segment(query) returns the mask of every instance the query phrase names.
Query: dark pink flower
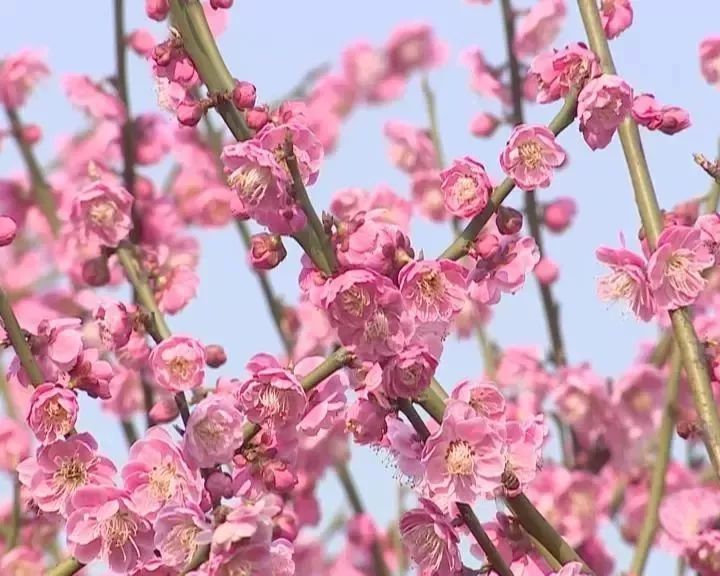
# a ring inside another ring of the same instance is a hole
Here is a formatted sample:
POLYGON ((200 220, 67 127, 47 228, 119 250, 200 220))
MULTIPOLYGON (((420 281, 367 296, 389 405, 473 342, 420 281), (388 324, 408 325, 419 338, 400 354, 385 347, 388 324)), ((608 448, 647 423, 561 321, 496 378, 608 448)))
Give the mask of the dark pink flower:
POLYGON ((180 335, 173 335, 158 344, 150 353, 149 365, 156 383, 162 388, 171 392, 181 392, 194 389, 202 385, 205 373, 205 349, 196 339, 180 335))
POLYGON ((438 364, 438 359, 432 355, 425 346, 413 345, 403 350, 398 354, 390 358, 383 371, 383 387, 387 395, 392 398, 418 398, 429 386, 438 364))
POLYGON ((451 321, 460 311, 464 305, 465 293, 467 286, 467 271, 462 265, 447 259, 423 260, 410 262, 401 269, 398 279, 401 294, 410 314, 420 322, 424 323, 441 321, 446 323, 451 321))
POLYGON ((413 561, 422 569, 424 573, 440 576, 450 576, 460 574, 462 570, 462 564, 458 547, 459 541, 455 528, 445 514, 431 500, 421 499, 421 508, 417 508, 404 513, 399 522, 399 528, 403 543, 413 561))
POLYGON ((73 430, 76 421, 79 408, 75 393, 68 389, 52 383, 45 383, 35 389, 31 398, 29 412, 27 418, 28 424, 38 440, 43 444, 49 444, 61 439, 73 430))
POLYGON ((101 246, 116 247, 121 241, 127 237, 132 227, 131 210, 133 203, 133 197, 122 187, 98 180, 90 183, 74 197, 70 221, 81 238, 86 242, 97 244, 101 246))
POLYGON ((17 230, 17 225, 14 219, 10 216, 0 215, 0 247, 8 246, 12 243, 16 236, 17 230))
POLYGON ((579 95, 577 113, 580 124, 580 129, 586 142, 593 150, 605 148, 610 142, 615 132, 624 119, 631 113, 633 101, 633 90, 623 79, 615 75, 603 74, 587 83, 579 95))
POLYGON ((547 188, 550 184, 554 169, 562 165, 567 157, 563 148, 556 142, 554 134, 547 127, 522 124, 515 127, 500 157, 501 166, 506 175, 514 180, 517 186, 524 190, 533 190, 537 188, 547 188))
POLYGON ((483 165, 467 156, 460 159, 454 160, 451 166, 440 173, 441 183, 440 187, 443 193, 445 207, 449 213, 462 218, 471 218, 483 210, 487 204, 492 190, 492 185, 483 165))
POLYGON ((253 267, 259 270, 269 270, 274 268, 286 258, 287 252, 279 235, 266 233, 258 233, 251 236, 251 246, 248 253, 250 262, 253 267))

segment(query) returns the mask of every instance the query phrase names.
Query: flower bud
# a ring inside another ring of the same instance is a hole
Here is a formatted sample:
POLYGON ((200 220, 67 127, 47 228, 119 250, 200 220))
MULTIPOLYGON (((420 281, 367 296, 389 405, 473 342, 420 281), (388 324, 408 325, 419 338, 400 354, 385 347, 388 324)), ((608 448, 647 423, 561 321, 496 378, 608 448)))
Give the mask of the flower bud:
POLYGON ((546 205, 543 214, 543 220, 546 227, 551 231, 557 233, 562 233, 569 227, 577 211, 577 207, 574 199, 567 197, 561 197, 546 205))
POLYGON ((542 257, 535 267, 534 272, 541 285, 549 285, 553 283, 558 279, 559 273, 559 268, 553 261, 546 257, 542 257))
POLYGON ((270 117, 266 108, 262 107, 255 107, 246 111, 246 121, 250 129, 258 131, 268 123, 270 117))
POLYGON ((178 416, 179 412, 176 404, 172 395, 168 395, 155 403, 150 410, 149 413, 150 420, 155 424, 160 424, 172 422, 178 416))
POLYGON ((163 42, 153 47, 151 54, 153 59, 157 65, 162 67, 167 66, 171 63, 172 57, 172 46, 170 42, 163 42))
POLYGON ((471 120, 470 127, 470 131, 474 136, 482 138, 487 138, 492 136, 500 123, 500 119, 492 114, 482 112, 478 114, 471 120))
POLYGON ((227 356, 223 347, 219 345, 207 345, 205 348, 206 362, 207 366, 214 368, 218 368, 225 364, 227 360, 227 356))
POLYGON ((149 31, 142 29, 137 29, 129 34, 126 38, 126 45, 137 54, 143 56, 152 55, 155 45, 155 40, 149 31))
POLYGON ((104 256, 100 256, 84 262, 82 268, 82 277, 84 282, 93 287, 100 287, 106 285, 110 279, 110 272, 108 266, 107 258, 104 256))
POLYGON ((494 234, 485 234, 477 239, 474 245, 474 249, 478 257, 483 260, 489 260, 496 254, 500 246, 500 241, 494 234))
POLYGON ((185 126, 192 127, 197 125, 202 118, 204 113, 204 108, 200 102, 187 99, 179 103, 176 112, 178 121, 185 126))
POLYGON ((169 0, 145 0, 145 9, 148 17, 156 21, 161 21, 166 18, 170 9, 169 0))
POLYGON ((521 230, 523 223, 523 217, 522 213, 515 209, 510 207, 500 206, 500 207, 497 213, 496 224, 500 233, 504 235, 512 235, 516 234, 521 230))
POLYGON ((251 240, 250 261, 253 267, 260 270, 269 270, 275 267, 284 260, 287 254, 286 250, 279 235, 267 233, 260 233, 252 236, 251 240))
POLYGON ((232 99, 236 108, 241 109, 247 109, 255 107, 256 97, 256 87, 251 83, 244 81, 237 81, 232 93, 232 99))
POLYGON ((23 141, 28 145, 32 146, 38 143, 42 137, 42 130, 40 126, 36 124, 27 124, 22 127, 22 132, 21 136, 23 141))
POLYGON ((215 470, 210 473, 205 482, 205 487, 209 494, 214 505, 216 505, 224 498, 229 498, 233 497, 232 479, 227 473, 217 470, 215 470))
POLYGON ((11 244, 15 238, 17 233, 17 226, 15 221, 11 216, 0 215, 0 247, 7 246, 11 244))

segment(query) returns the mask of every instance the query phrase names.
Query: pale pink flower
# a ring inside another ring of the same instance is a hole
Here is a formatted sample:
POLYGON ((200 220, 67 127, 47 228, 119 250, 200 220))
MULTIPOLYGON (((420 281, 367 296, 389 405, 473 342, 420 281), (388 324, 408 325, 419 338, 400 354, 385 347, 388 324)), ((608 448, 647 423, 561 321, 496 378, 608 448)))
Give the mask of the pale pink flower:
POLYGON ((446 59, 448 50, 446 46, 436 38, 430 25, 422 23, 405 23, 394 29, 386 45, 386 52, 390 69, 395 73, 402 75, 407 75, 415 71, 431 69, 443 64, 446 59))
POLYGON ((73 513, 68 517, 67 528, 68 548, 73 556, 81 562, 87 564, 99 558, 108 563, 112 572, 119 574, 126 574, 133 571, 143 563, 153 558, 154 543, 152 527, 139 513, 134 506, 128 492, 111 486, 86 486, 76 491, 72 498, 73 513))
POLYGON ((548 429, 541 415, 532 420, 526 421, 507 421, 505 428, 506 457, 505 471, 513 473, 520 483, 517 492, 522 491, 533 481, 542 464, 542 451, 545 439, 548 434, 548 429))
POLYGON ((370 198, 368 192, 362 188, 344 188, 336 191, 333 195, 330 202, 330 212, 338 219, 344 221, 348 221, 361 212, 365 212, 370 209, 370 198))
POLYGON ((411 202, 397 194, 389 185, 381 184, 374 188, 370 197, 370 211, 375 219, 384 222, 398 226, 403 233, 409 233, 410 223, 413 213, 413 206, 411 202))
POLYGON ((468 156, 454 160, 451 166, 440 173, 441 183, 441 189, 443 193, 445 206, 450 214, 463 218, 471 218, 483 210, 487 204, 492 190, 492 185, 483 165, 468 156))
POLYGON ((494 134, 501 122, 501 119, 490 113, 482 112, 475 115, 470 122, 470 131, 474 136, 482 138, 489 138, 494 134))
POLYGON ((49 444, 61 439, 73 430, 76 421, 79 408, 77 398, 74 392, 61 386, 51 383, 45 383, 34 389, 27 418, 28 424, 38 440, 43 444, 49 444))
MULTIPOLYGON (((346 404, 345 392, 349 387, 348 375, 343 371, 338 371, 322 381, 307 393, 307 407, 304 415, 299 424, 299 428, 309 435, 317 434, 319 430, 329 430, 343 417, 346 404)), ((293 370, 296 376, 302 378, 320 365, 325 359, 320 356, 308 356, 297 362, 293 370)))
POLYGON ((693 304, 705 287, 707 282, 701 272, 714 265, 715 260, 706 243, 703 242, 702 233, 699 229, 685 226, 673 226, 663 230, 657 241, 657 248, 649 258, 647 270, 650 288, 658 308, 664 310, 671 310, 693 304))
POLYGON ((102 246, 115 247, 127 237, 132 228, 131 210, 133 203, 133 198, 125 189, 120 186, 97 180, 90 183, 77 194, 73 200, 70 222, 84 241, 102 246))
POLYGON ((97 453, 97 443, 89 433, 79 433, 38 449, 36 457, 23 461, 18 468, 21 482, 26 486, 33 500, 43 512, 51 513, 58 512, 66 516, 71 496, 81 487, 92 485, 112 485, 116 470, 111 461, 97 453))
POLYGON ((130 493, 134 503, 147 519, 153 520, 162 507, 172 504, 182 506, 201 503, 203 484, 199 472, 190 468, 185 462, 176 444, 165 430, 157 426, 150 429, 146 435, 131 447, 128 461, 121 472, 125 487, 130 493))
POLYGON ((586 142, 592 150, 605 148, 610 142, 615 132, 624 119, 631 113, 633 101, 633 90, 623 79, 615 75, 603 74, 587 83, 579 95, 577 113, 580 124, 580 129, 586 142))
POLYGON ((555 101, 566 96, 573 87, 581 88, 585 82, 600 75, 601 71, 599 59, 585 44, 579 42, 568 45, 564 49, 545 52, 535 57, 530 66, 528 74, 537 87, 536 99, 540 104, 555 101))
POLYGON ((185 247, 178 245, 172 248, 162 243, 154 249, 146 248, 144 254, 144 268, 152 274, 151 283, 160 310, 165 313, 174 314, 183 309, 196 294, 199 279, 195 270, 196 262, 195 249, 191 245, 186 252, 185 247))
POLYGON ((544 224, 551 232, 558 233, 564 232, 570 225, 577 212, 577 205, 574 199, 570 197, 561 197, 545 205, 542 214, 544 224))
POLYGON ((336 340, 333 327, 329 323, 327 316, 324 311, 307 300, 302 300, 295 309, 295 313, 299 326, 296 336, 296 343, 293 350, 295 359, 300 359, 312 354, 321 353, 325 350, 336 340))
POLYGON ((11 472, 15 470, 19 463, 30 455, 31 441, 31 437, 27 428, 17 421, 8 417, 0 417, 0 446, 4 447, 0 453, 0 470, 11 472))
POLYGON ((183 440, 183 447, 184 453, 189 459, 200 467, 209 467, 230 462, 234 454, 235 449, 241 444, 243 419, 241 414, 233 405, 217 395, 212 395, 197 404, 191 414, 183 440))
POLYGON ((355 87, 362 97, 371 103, 386 102, 400 97, 405 89, 406 81, 402 75, 391 71, 387 55, 384 50, 375 47, 364 41, 359 41, 351 44, 344 49, 341 55, 343 74, 355 87))
POLYGON ((483 96, 499 100, 504 103, 509 103, 510 99, 510 95, 508 89, 499 78, 499 73, 492 69, 488 64, 483 54, 479 48, 468 48, 461 53, 460 58, 461 62, 470 69, 470 85, 471 89, 483 96))
POLYGON ((128 344, 133 331, 133 322, 130 314, 125 304, 119 301, 114 301, 110 300, 98 304, 94 310, 93 315, 96 321, 102 343, 109 350, 113 351, 123 347, 128 344))
POLYGON ((680 550, 692 547, 701 533, 710 528, 720 513, 720 494, 715 488, 705 487, 698 487, 678 490, 666 496, 662 502, 659 516, 660 524, 673 544, 680 550))
POLYGON ((608 39, 613 39, 617 37, 624 31, 630 27, 633 21, 633 10, 631 0, 602 0, 600 8, 601 18, 603 28, 608 39))
POLYGON ((269 123, 254 137, 262 147, 274 154, 284 158, 284 148, 286 140, 289 136, 292 141, 294 154, 297 158, 298 166, 303 182, 306 186, 314 184, 319 174, 319 170, 324 156, 324 151, 320 142, 313 132, 299 121, 291 120, 289 122, 275 126, 269 123))
POLYGON ((4 576, 29 576, 33 574, 42 574, 45 570, 45 564, 42 552, 23 543, 12 550, 4 550, 0 562, 0 573, 4 576))
POLYGON ((446 515, 430 500, 421 498, 420 503, 422 507, 414 509, 404 513, 399 522, 399 530, 404 545, 409 555, 424 573, 440 576, 450 576, 462 573, 462 563, 458 546, 459 539, 454 527, 446 515))
POLYGON ((658 368, 649 364, 637 364, 614 382, 612 393, 613 413, 617 420, 630 437, 631 443, 636 444, 641 443, 642 437, 653 434, 659 426, 663 402, 665 378, 658 368))
POLYGON ((137 116, 134 121, 134 128, 136 143, 136 162, 143 166, 153 165, 159 162, 166 156, 174 142, 173 135, 169 125, 166 119, 158 114, 150 113, 145 113, 137 116))
POLYGON ((37 51, 31 50, 24 50, 0 60, 0 103, 9 108, 18 108, 24 105, 31 92, 39 82, 50 74, 50 70, 44 61, 44 55, 37 51))
POLYGON ((414 202, 418 206, 421 213, 426 217, 435 222, 443 222, 449 218, 445 207, 444 196, 441 189, 441 179, 438 170, 425 170, 412 173, 412 186, 411 191, 414 202))
POLYGON ((699 51, 701 72, 707 82, 712 85, 720 88, 720 36, 715 36, 704 39, 700 44, 699 51))
POLYGON ((391 161, 397 168, 410 174, 422 170, 433 169, 437 167, 437 158, 435 148, 427 131, 416 128, 408 124, 397 121, 387 121, 384 127, 384 134, 390 144, 389 153, 391 161))
POLYGON ((603 301, 615 302, 624 300, 637 318, 647 322, 653 318, 657 310, 657 306, 650 287, 647 270, 647 265, 643 258, 625 248, 615 249, 600 246, 595 253, 598 260, 610 268, 611 272, 598 281, 598 296, 603 301))
POLYGON ((398 468, 402 474, 413 482, 414 485, 418 483, 422 477, 423 471, 423 466, 420 461, 421 454, 424 444, 415 429, 407 423, 401 420, 396 415, 387 415, 386 422, 387 431, 384 440, 395 457, 397 461, 398 468))
POLYGON ((403 299, 411 315, 421 323, 436 322, 450 322, 460 311, 464 305, 465 293, 467 286, 467 270, 461 265, 453 261, 445 259, 437 260, 423 260, 413 261, 405 265, 399 273, 398 282, 403 299))
POLYGON ((504 420, 506 408, 506 402, 504 397, 497 385, 489 381, 481 381, 477 382, 466 380, 458 384, 451 392, 451 398, 461 401, 471 406, 477 415, 493 421, 500 421, 504 420))
POLYGON ((632 116, 637 123, 651 130, 659 130, 666 134, 674 134, 688 128, 691 124, 689 115, 687 111, 679 107, 671 106, 661 106, 652 94, 643 94, 635 97, 632 108, 632 116))
POLYGON ((154 543, 165 566, 181 569, 187 565, 201 546, 210 544, 212 536, 212 526, 200 508, 192 505, 184 506, 167 506, 160 511, 154 522, 154 543))
POLYGON ((425 346, 411 345, 389 359, 383 370, 383 387, 387 395, 392 398, 418 398, 429 386, 438 364, 438 359, 432 355, 425 346))
POLYGON ((425 465, 425 473, 424 480, 430 491, 434 501, 446 508, 453 502, 462 502, 472 505, 479 496, 492 494, 501 484, 501 476, 505 467, 503 439, 498 432, 486 419, 478 416, 472 407, 460 401, 451 401, 447 404, 441 427, 426 440, 422 455, 422 461, 425 465))
POLYGON ((66 74, 62 79, 63 86, 70 102, 84 111, 93 118, 99 120, 108 120, 120 123, 124 121, 126 116, 126 110, 122 101, 115 95, 106 92, 102 86, 94 82, 87 76, 76 74, 66 74))
POLYGON ((556 38, 564 22, 566 14, 565 0, 539 0, 517 24, 514 47, 518 57, 526 57, 535 55, 549 46, 556 38))
POLYGON ((720 214, 716 213, 712 213, 699 216, 694 224, 701 232, 703 241, 708 247, 718 263, 720 263, 720 214))
POLYGON ((537 188, 547 188, 550 184, 554 169, 562 165, 567 157, 564 150, 556 141, 554 134, 547 128, 543 126, 522 124, 515 127, 500 157, 500 164, 506 175, 514 180, 517 186, 526 191, 533 190, 537 188))
POLYGON ((256 355, 248 361, 247 368, 251 373, 251 377, 240 385, 237 395, 239 406, 250 421, 259 424, 269 424, 276 427, 286 427, 295 428, 302 418, 307 406, 307 398, 301 385, 293 373, 282 366, 275 358, 264 355, 256 355))
POLYGON ((153 377, 158 386, 171 392, 181 392, 194 389, 202 385, 204 380, 205 356, 205 348, 196 340, 187 336, 173 335, 158 344, 150 353, 149 364, 153 377))

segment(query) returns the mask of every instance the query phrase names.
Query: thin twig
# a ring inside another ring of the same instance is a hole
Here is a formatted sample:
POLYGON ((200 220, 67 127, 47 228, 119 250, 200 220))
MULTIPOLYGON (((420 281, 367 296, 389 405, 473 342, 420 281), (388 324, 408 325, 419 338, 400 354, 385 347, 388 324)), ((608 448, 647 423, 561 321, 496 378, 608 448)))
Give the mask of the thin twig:
POLYGON ((25 333, 21 328, 17 319, 13 311, 8 296, 1 287, 0 290, 0 317, 11 344, 22 366, 26 372, 33 386, 36 387, 44 383, 44 377, 40 368, 25 337, 25 333))

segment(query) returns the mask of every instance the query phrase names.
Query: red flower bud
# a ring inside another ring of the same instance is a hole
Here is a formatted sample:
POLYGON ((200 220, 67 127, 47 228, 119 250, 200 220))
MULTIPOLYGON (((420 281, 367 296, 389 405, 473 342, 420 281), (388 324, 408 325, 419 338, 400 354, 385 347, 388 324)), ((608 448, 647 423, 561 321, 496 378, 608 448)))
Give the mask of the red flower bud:
POLYGON ((84 262, 82 269, 82 278, 89 286, 98 287, 106 285, 110 279, 110 272, 108 267, 107 258, 104 256, 100 256, 84 262))
POLYGON ((204 113, 204 109, 201 103, 191 100, 185 100, 178 105, 176 112, 178 120, 182 125, 190 127, 197 125, 202 118, 204 113))
POLYGON ((249 127, 253 130, 259 130, 267 124, 269 120, 269 114, 266 108, 260 107, 256 107, 246 111, 246 120, 249 127))
POLYGON ((244 81, 237 81, 232 94, 232 99, 236 108, 241 109, 247 109, 255 107, 256 97, 256 87, 251 83, 244 81))
POLYGON ((500 206, 500 207, 497 213, 496 224, 500 233, 504 235, 512 235, 516 234, 521 230, 523 223, 523 217, 522 213, 515 209, 510 207, 500 206))
POLYGON ((260 270, 269 270, 275 267, 284 260, 287 254, 286 250, 279 235, 267 233, 260 233, 252 236, 251 240, 250 261, 253 267, 260 270))
POLYGON ((0 247, 7 246, 11 244, 16 237, 17 227, 15 220, 9 216, 2 215, 0 218, 0 247))
POLYGON ((218 368, 224 364, 227 360, 227 356, 223 347, 219 345, 209 345, 205 347, 206 363, 209 367, 214 368, 218 368))

